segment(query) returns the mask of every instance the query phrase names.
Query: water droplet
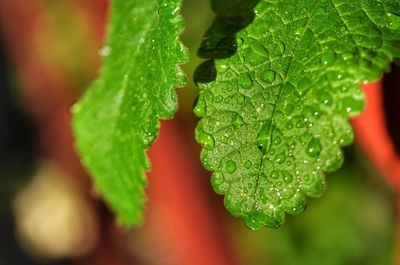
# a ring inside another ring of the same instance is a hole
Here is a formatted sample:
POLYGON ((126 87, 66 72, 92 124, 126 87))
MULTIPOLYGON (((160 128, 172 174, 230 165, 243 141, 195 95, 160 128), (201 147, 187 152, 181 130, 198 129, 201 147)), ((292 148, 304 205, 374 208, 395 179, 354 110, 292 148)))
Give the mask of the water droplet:
POLYGON ((195 107, 194 107, 193 111, 196 116, 201 117, 205 116, 206 112, 206 102, 203 94, 200 94, 196 99, 195 103, 195 107))
POLYGON ((343 99, 343 105, 345 108, 346 112, 350 115, 356 115, 360 113, 363 110, 364 106, 364 101, 362 96, 358 97, 347 97, 343 99))
POLYGON ((236 43, 237 41, 237 47, 239 47, 243 45, 244 41, 244 39, 242 38, 237 38, 236 43))
POLYGON ((342 165, 343 161, 343 155, 340 150, 339 150, 337 154, 332 156, 326 161, 326 165, 324 166, 324 170, 328 172, 332 172, 336 170, 342 165))
POLYGON ((288 102, 285 108, 285 112, 288 116, 289 115, 294 112, 295 107, 294 105, 288 102))
POLYGON ((196 132, 196 138, 199 143, 203 144, 204 148, 208 150, 210 150, 214 149, 215 145, 215 141, 213 137, 209 134, 203 131, 205 130, 201 129, 197 129, 196 132))
POLYGON ((224 79, 228 80, 233 78, 235 75, 233 71, 231 70, 227 70, 224 74, 224 79))
POLYGON ((286 156, 283 152, 279 154, 276 156, 276 162, 280 164, 284 163, 286 159, 286 156))
POLYGON ((264 90, 261 94, 262 97, 264 97, 262 98, 266 100, 269 99, 270 95, 269 92, 265 91, 264 90))
POLYGON ((228 160, 226 163, 226 171, 230 174, 234 173, 235 172, 237 167, 236 168, 236 163, 232 160, 228 160))
POLYGON ((292 182, 294 178, 293 177, 288 171, 285 170, 282 172, 284 180, 286 183, 290 183, 292 182))
POLYGON ((245 50, 242 56, 243 56, 244 61, 252 66, 256 66, 261 64, 265 62, 267 59, 266 57, 255 52, 253 49, 249 48, 245 50))
POLYGON ((156 138, 159 130, 159 125, 158 123, 153 125, 150 124, 144 129, 142 137, 142 140, 146 148, 149 148, 153 142, 156 138))
POLYGON ((280 136, 276 136, 273 138, 274 142, 275 145, 279 145, 282 141, 280 136))
POLYGON ((258 149, 262 151, 265 154, 269 148, 271 139, 270 138, 271 124, 271 120, 266 120, 268 121, 265 121, 259 132, 257 139, 257 143, 258 149))
POLYGON ((302 96, 306 94, 311 87, 311 82, 309 78, 305 77, 301 79, 297 85, 296 89, 300 96, 302 96))
POLYGON ((215 102, 218 103, 222 102, 223 98, 221 95, 219 95, 215 97, 215 102))
POLYGON ((245 74, 241 75, 240 75, 238 79, 239 88, 246 89, 251 89, 253 85, 253 82, 250 76, 251 75, 245 74))
POLYGON ((275 71, 269 70, 264 70, 264 69, 257 72, 256 71, 256 76, 258 77, 261 82, 268 84, 272 83, 275 79, 276 78, 276 74, 275 71))
POLYGON ((212 182, 213 186, 215 185, 217 186, 224 182, 224 180, 223 175, 219 172, 214 172, 212 175, 212 182))
POLYGON ((332 52, 328 52, 321 55, 321 62, 322 64, 328 66, 326 65, 331 65, 335 62, 336 58, 336 57, 335 53, 332 52))
POLYGON ((214 172, 211 179, 211 183, 215 192, 218 194, 222 194, 226 192, 229 188, 229 183, 225 181, 223 175, 219 172, 214 172))
POLYGON ((234 124, 238 127, 242 126, 244 123, 243 118, 238 114, 237 114, 234 121, 234 124))
POLYGON ((354 57, 353 53, 349 52, 344 52, 343 54, 342 52, 342 56, 341 54, 343 60, 345 60, 345 61, 353 58, 354 57))
POLYGON ((223 101, 225 102, 223 103, 230 104, 231 103, 232 97, 233 96, 228 96, 226 97, 225 97, 223 101))
POLYGON ((306 201, 305 196, 301 193, 297 193, 291 198, 290 203, 291 207, 285 207, 286 212, 287 212, 292 215, 297 215, 303 212, 306 206, 306 201))
POLYGON ((307 117, 312 117, 319 118, 321 115, 320 111, 314 107, 312 106, 305 106, 303 110, 302 114, 307 117))
POLYGON ((227 144, 229 141, 229 136, 226 134, 225 133, 222 137, 221 141, 223 142, 221 143, 227 144))
POLYGON ((276 55, 280 56, 284 54, 285 50, 285 44, 281 41, 275 41, 271 49, 271 52, 276 55))
POLYGON ((245 218, 245 224, 249 229, 253 230, 257 230, 263 227, 264 223, 265 215, 259 212, 252 212, 251 215, 245 218))
MULTIPOLYGON (((281 226, 282 222, 282 221, 279 217, 271 216, 266 216, 265 215, 263 223, 266 224, 264 225, 270 228, 275 228, 275 229, 281 226)), ((276 209, 273 205, 272 208, 272 210, 274 210, 276 209)))
POLYGON ((313 176, 315 177, 310 178, 310 181, 308 185, 305 184, 302 189, 306 194, 313 197, 317 197, 321 196, 326 189, 326 183, 323 177, 313 176))
POLYGON ((245 163, 245 165, 244 165, 246 169, 250 169, 252 165, 252 162, 249 160, 248 159, 245 163))
POLYGON ((225 196, 224 203, 227 210, 234 216, 240 216, 242 212, 241 211, 241 207, 240 203, 238 203, 237 199, 231 196, 225 196))
POLYGON ((272 171, 271 174, 271 178, 273 179, 277 179, 279 177, 279 173, 276 171, 272 171))
POLYGON ((304 128, 306 125, 304 121, 304 117, 302 116, 295 116, 293 119, 293 123, 295 124, 296 128, 304 128))
POLYGON ((321 146, 320 141, 316 138, 312 138, 314 139, 311 139, 307 146, 307 147, 306 151, 309 156, 314 157, 318 156, 320 154, 321 150, 321 146))
POLYGON ((264 57, 268 57, 268 52, 265 48, 264 46, 257 44, 253 44, 252 47, 253 50, 258 54, 264 57))
POLYGON ((354 138, 354 137, 353 133, 351 129, 347 129, 349 130, 346 130, 345 134, 341 136, 341 137, 339 141, 342 146, 348 145, 352 143, 354 138))
POLYGON ((388 14, 390 21, 390 25, 389 25, 391 29, 396 30, 400 28, 400 16, 397 15, 392 13, 390 13, 388 14))
POLYGON ((321 91, 318 91, 316 95, 318 100, 322 103, 326 105, 331 105, 332 103, 332 98, 330 94, 324 91, 320 90, 321 91))
POLYGON ((241 95, 239 95, 236 99, 236 103, 240 105, 242 105, 245 101, 245 96, 241 95))
POLYGON ((210 159, 206 156, 205 155, 201 157, 201 160, 204 167, 209 170, 214 170, 214 168, 213 164, 212 164, 210 159))

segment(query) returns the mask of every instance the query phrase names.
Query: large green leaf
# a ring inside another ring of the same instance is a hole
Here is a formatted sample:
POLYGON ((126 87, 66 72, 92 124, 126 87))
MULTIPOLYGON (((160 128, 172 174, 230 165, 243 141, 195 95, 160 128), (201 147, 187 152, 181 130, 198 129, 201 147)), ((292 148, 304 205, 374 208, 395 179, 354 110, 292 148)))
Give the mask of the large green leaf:
POLYGON ((204 166, 213 171, 212 183, 216 193, 225 194, 225 206, 235 216, 242 216, 247 226, 255 230, 263 226, 278 227, 282 224, 285 212, 296 215, 303 211, 306 204, 306 196, 319 197, 326 187, 324 172, 332 172, 342 165, 343 158, 341 147, 352 143, 353 135, 347 116, 357 114, 363 109, 364 101, 359 84, 377 79, 383 71, 387 71, 392 60, 400 57, 400 3, 395 0, 309 0, 305 1, 283 0, 265 0, 257 3, 253 17, 248 12, 251 4, 241 10, 238 5, 241 1, 215 1, 213 6, 218 16, 208 33, 198 54, 210 59, 198 68, 195 78, 199 82, 200 94, 194 112, 202 118, 196 129, 196 139, 205 146, 201 154, 204 166), (251 24, 235 36, 234 30, 226 31, 227 25, 236 25, 238 30, 247 24, 251 24), (217 3, 230 3, 235 11, 231 15, 217 3))
POLYGON ((159 118, 168 119, 172 117, 178 108, 174 87, 184 85, 186 79, 177 65, 187 61, 187 54, 177 39, 183 28, 183 21, 179 13, 181 0, 113 0, 108 42, 101 52, 106 56, 100 74, 80 101, 74 106, 74 128, 77 139, 77 146, 83 158, 83 162, 93 177, 97 188, 111 207, 118 215, 122 224, 127 225, 140 222, 142 217, 143 203, 145 198, 143 190, 146 184, 144 172, 150 168, 145 152, 157 136, 159 128, 159 118))

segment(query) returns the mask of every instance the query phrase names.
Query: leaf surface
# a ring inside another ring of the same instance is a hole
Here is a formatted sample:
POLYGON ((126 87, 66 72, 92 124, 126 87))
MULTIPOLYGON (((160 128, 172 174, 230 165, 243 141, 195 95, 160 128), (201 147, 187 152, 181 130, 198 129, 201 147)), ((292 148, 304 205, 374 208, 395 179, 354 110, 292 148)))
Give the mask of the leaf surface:
POLYGON ((108 40, 101 52, 105 57, 100 74, 83 97, 74 107, 74 129, 77 139, 77 146, 83 158, 83 162, 93 177, 96 187, 107 202, 119 217, 119 221, 124 225, 137 224, 141 222, 145 196, 143 190, 146 184, 144 173, 150 166, 145 152, 157 136, 159 128, 159 119, 171 119, 177 109, 177 101, 174 87, 183 86, 186 79, 177 65, 187 62, 187 55, 177 38, 183 28, 183 18, 179 15, 181 0, 113 0, 108 40))
POLYGON ((341 166, 343 159, 341 147, 353 142, 353 134, 347 116, 359 114, 365 104, 359 84, 379 78, 383 71, 387 71, 392 60, 400 57, 400 1, 332 0, 296 1, 291 0, 273 1, 263 0, 256 4, 253 17, 249 16, 247 6, 241 14, 236 5, 241 1, 222 1, 234 3, 236 13, 232 15, 218 7, 218 1, 213 1, 217 16, 198 54, 209 59, 198 68, 195 77, 201 90, 194 111, 201 119, 196 129, 196 140, 203 145, 201 159, 206 168, 213 171, 212 183, 216 193, 225 194, 225 206, 235 216, 242 216, 248 228, 255 229, 265 226, 276 228, 282 224, 285 212, 294 215, 301 213, 306 205, 306 196, 319 197, 326 188, 324 172, 332 172, 341 166), (252 21, 249 26, 239 32, 233 42, 235 32, 223 34, 225 26, 233 23, 240 28, 239 18, 245 16, 252 21))

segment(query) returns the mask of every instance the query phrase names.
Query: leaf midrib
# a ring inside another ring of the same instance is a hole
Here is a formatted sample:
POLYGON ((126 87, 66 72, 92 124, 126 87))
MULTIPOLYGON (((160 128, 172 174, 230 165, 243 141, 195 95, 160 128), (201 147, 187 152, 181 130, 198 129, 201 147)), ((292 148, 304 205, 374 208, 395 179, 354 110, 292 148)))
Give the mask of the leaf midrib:
MULTIPOLYGON (((271 117, 273 117, 272 118, 269 130, 269 137, 268 144, 269 142, 268 150, 266 150, 265 154, 263 154, 259 168, 259 172, 256 178, 255 188, 253 194, 252 192, 252 197, 254 197, 257 191, 259 186, 259 182, 262 170, 267 154, 270 149, 272 145, 269 143, 272 143, 272 128, 274 128, 275 120, 275 114, 278 106, 280 102, 284 84, 288 81, 289 75, 290 72, 296 55, 297 50, 299 47, 306 31, 307 30, 313 13, 320 0, 315 0, 313 8, 312 8, 308 14, 308 18, 301 38, 299 38, 295 47, 293 50, 293 55, 289 63, 289 66, 287 70, 283 81, 280 87, 280 90, 277 99, 277 101, 273 109, 271 117)), ((256 202, 254 201, 251 212, 254 212, 256 204, 256 202)))

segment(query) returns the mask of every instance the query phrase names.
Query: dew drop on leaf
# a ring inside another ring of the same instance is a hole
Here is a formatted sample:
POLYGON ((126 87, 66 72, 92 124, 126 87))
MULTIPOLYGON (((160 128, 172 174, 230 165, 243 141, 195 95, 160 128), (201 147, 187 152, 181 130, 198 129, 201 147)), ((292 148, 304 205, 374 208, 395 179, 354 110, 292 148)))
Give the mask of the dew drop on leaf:
POLYGON ((215 102, 218 103, 222 102, 223 101, 223 97, 220 95, 219 95, 215 97, 215 102))
POLYGON ((311 86, 311 82, 309 78, 305 77, 301 79, 297 85, 296 89, 299 95, 300 96, 301 96, 305 95, 310 88, 311 86))
POLYGON ((238 84, 240 88, 245 89, 251 89, 253 85, 253 82, 251 78, 248 74, 242 74, 244 75, 240 75, 238 79, 238 84))
POLYGON ((193 110, 194 114, 199 117, 203 117, 206 113, 206 103, 203 94, 200 94, 197 98, 195 104, 195 106, 193 110))
POLYGON ((266 56, 260 54, 255 52, 253 49, 249 48, 244 51, 243 58, 245 62, 252 66, 256 66, 261 64, 265 62, 266 60, 266 56))
POLYGON ((242 46, 244 42, 243 38, 237 38, 236 42, 237 46, 238 47, 242 46))
POLYGON ((333 101, 332 102, 332 98, 331 95, 327 92, 321 90, 316 93, 316 95, 318 100, 325 105, 331 105, 333 101))
POLYGON ((257 230, 264 226, 265 219, 264 221, 265 217, 264 214, 257 212, 253 212, 252 215, 245 219, 245 224, 249 229, 253 230, 257 230))
POLYGON ((213 137, 209 134, 205 132, 201 129, 197 129, 196 132, 196 137, 199 143, 203 144, 205 149, 210 150, 214 149, 215 145, 215 141, 213 137))
POLYGON ((343 156, 341 152, 340 151, 335 155, 331 156, 329 160, 326 161, 325 171, 332 172, 336 170, 342 165, 343 161, 343 156))
POLYGON ((285 44, 281 41, 277 41, 273 43, 271 49, 270 49, 272 54, 280 56, 284 54, 285 50, 285 44))
POLYGON ((291 183, 293 181, 293 177, 289 172, 285 170, 285 171, 282 172, 284 179, 285 182, 287 183, 291 183))
POLYGON ((218 172, 214 172, 212 175, 211 179, 211 183, 215 192, 219 194, 223 194, 228 188, 229 186, 228 182, 224 181, 224 178, 222 173, 218 172))
POLYGON ((336 57, 335 53, 331 52, 328 52, 321 55, 321 63, 326 66, 331 65, 335 62, 336 58, 336 57))
POLYGON ((262 97, 264 97, 262 98, 266 100, 270 98, 270 93, 269 95, 268 91, 263 91, 261 94, 262 97))
POLYGON ((226 171, 230 174, 234 173, 235 172, 237 168, 236 163, 232 160, 228 160, 226 163, 226 171))
POLYGON ((352 143, 354 137, 353 134, 352 130, 349 129, 348 131, 347 129, 344 135, 343 134, 339 141, 340 141, 341 146, 342 145, 348 145, 352 143))
POLYGON ((298 215, 305 211, 304 210, 306 206, 306 201, 304 195, 300 193, 296 193, 291 199, 291 201, 290 205, 294 205, 294 206, 286 208, 285 211, 292 215, 298 215))
POLYGON ((268 52, 265 48, 264 46, 258 44, 254 44, 253 43, 252 48, 254 51, 255 52, 260 55, 264 57, 264 58, 268 57, 268 52))
POLYGON ((242 126, 244 123, 243 118, 238 114, 237 114, 234 121, 235 125, 238 127, 242 126))
POLYGON ((282 140, 280 136, 275 136, 274 139, 274 143, 275 145, 279 145, 282 141, 282 140))
POLYGON ((389 25, 391 29, 396 30, 400 28, 400 16, 397 15, 392 13, 389 13, 388 15, 390 19, 390 25, 389 25))
POLYGON ((283 153, 281 153, 277 155, 276 158, 276 162, 280 164, 284 163, 286 159, 286 155, 283 153))
POLYGON ((295 108, 295 106, 289 102, 286 104, 285 110, 284 108, 286 114, 288 115, 292 114, 295 108))
POLYGON ((343 60, 346 61, 352 59, 354 57, 353 53, 349 52, 345 52, 341 54, 343 60))
POLYGON ((270 134, 271 120, 266 120, 268 121, 265 121, 258 134, 257 141, 258 149, 262 151, 264 153, 266 153, 268 146, 267 146, 270 140, 269 138, 270 134))
POLYGON ((213 165, 210 163, 210 159, 206 157, 202 157, 202 161, 203 165, 206 169, 210 169, 211 171, 213 169, 213 165))
POLYGON ((144 128, 144 129, 144 131, 142 137, 143 142, 146 148, 148 148, 150 147, 152 142, 154 141, 157 136, 158 131, 159 127, 158 125, 153 125, 155 126, 149 125, 144 128))
POLYGON ((320 141, 316 138, 314 138, 310 140, 307 146, 307 147, 306 151, 309 156, 314 157, 318 156, 321 150, 321 146, 320 141))
POLYGON ((249 160, 247 160, 244 165, 246 169, 250 169, 252 165, 252 162, 249 160))
POLYGON ((350 115, 355 115, 361 112, 364 106, 364 100, 363 102, 362 98, 358 99, 350 97, 346 97, 348 98, 343 99, 343 105, 345 108, 346 113, 347 113, 350 115))
POLYGON ((273 82, 275 80, 276 74, 274 71, 270 70, 259 70, 261 71, 257 72, 257 77, 264 83, 269 84, 273 82))
POLYGON ((276 171, 272 171, 270 177, 273 179, 277 179, 279 177, 279 173, 276 171))
POLYGON ((239 95, 236 99, 236 103, 240 105, 242 105, 245 101, 245 97, 243 95, 239 95))
MULTIPOLYGON (((271 216, 272 217, 268 216, 265 216, 264 221, 265 226, 272 228, 276 228, 280 227, 282 223, 281 218, 277 218, 277 217, 275 218, 271 216)), ((255 229, 257 229, 256 227, 255 229)))

